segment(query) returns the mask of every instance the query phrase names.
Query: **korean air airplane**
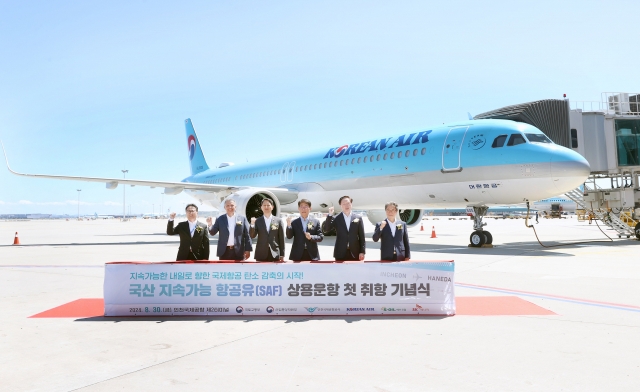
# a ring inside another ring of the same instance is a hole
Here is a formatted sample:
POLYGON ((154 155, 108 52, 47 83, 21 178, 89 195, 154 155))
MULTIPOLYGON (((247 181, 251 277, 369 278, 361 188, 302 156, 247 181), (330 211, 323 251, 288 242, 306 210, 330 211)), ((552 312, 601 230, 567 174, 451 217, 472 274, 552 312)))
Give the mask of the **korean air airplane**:
POLYGON ((589 163, 578 153, 555 144, 536 128, 528 124, 504 120, 471 120, 398 135, 387 135, 358 142, 327 147, 321 150, 253 163, 221 163, 216 167, 210 167, 205 158, 191 120, 185 120, 188 159, 192 174, 179 182, 64 176, 17 173, 7 166, 13 174, 31 177, 106 183, 107 189, 115 189, 119 184, 165 188, 165 194, 173 195, 186 191, 200 202, 221 209, 226 198, 235 200, 238 211, 249 217, 259 217, 262 213, 259 207, 262 198, 269 197, 275 201, 274 214, 297 211, 297 201, 303 198, 310 199, 315 211, 326 212, 332 207, 339 211, 338 199, 345 194, 354 198, 354 209, 367 211, 367 217, 373 224, 385 218, 384 202, 395 201, 402 208, 399 216, 411 226, 419 224, 425 208, 461 208, 472 207, 475 213, 473 231, 469 239, 473 246, 493 243, 492 235, 484 227, 482 220, 489 206, 521 203, 548 198, 574 189, 583 183, 590 173, 589 163))

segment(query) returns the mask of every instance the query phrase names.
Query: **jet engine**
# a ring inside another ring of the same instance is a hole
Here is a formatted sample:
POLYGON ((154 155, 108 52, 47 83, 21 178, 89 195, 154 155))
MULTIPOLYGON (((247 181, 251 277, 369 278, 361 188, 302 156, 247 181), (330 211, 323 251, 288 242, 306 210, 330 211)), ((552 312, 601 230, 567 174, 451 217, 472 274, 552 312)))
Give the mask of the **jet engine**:
POLYGON ((272 213, 274 216, 278 216, 280 209, 280 203, 273 193, 265 190, 255 189, 245 189, 238 192, 236 192, 230 195, 223 200, 219 208, 221 214, 225 214, 224 205, 227 200, 234 200, 236 205, 236 211, 238 214, 245 215, 249 221, 253 218, 258 218, 262 216, 261 203, 264 198, 268 198, 274 201, 274 207, 272 213))
MULTIPOLYGON (((414 227, 420 224, 424 211, 425 210, 419 209, 400 209, 399 212, 399 218, 406 223, 408 227, 414 227)), ((386 218, 386 214, 384 210, 367 210, 367 217, 371 223, 375 225, 386 218)))

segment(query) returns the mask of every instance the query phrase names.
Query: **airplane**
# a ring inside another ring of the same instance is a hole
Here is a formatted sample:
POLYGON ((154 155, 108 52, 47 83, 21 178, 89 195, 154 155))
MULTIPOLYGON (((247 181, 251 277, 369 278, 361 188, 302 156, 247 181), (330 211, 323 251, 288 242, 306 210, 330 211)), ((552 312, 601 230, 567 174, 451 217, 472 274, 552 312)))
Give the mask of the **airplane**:
POLYGON ((577 206, 575 202, 567 198, 562 195, 537 201, 532 204, 532 205, 535 210, 549 212, 553 211, 568 212, 575 212, 577 206))
POLYGON ((315 211, 326 212, 330 206, 340 211, 337 201, 343 195, 352 196, 355 209, 367 211, 367 217, 373 224, 386 218, 383 208, 384 203, 392 200, 402 206, 398 216, 411 227, 419 225, 425 208, 440 208, 471 207, 474 211, 474 222, 470 242, 474 248, 494 242, 491 233, 483 228, 486 224, 481 221, 489 206, 521 203, 548 198, 574 189, 583 183, 590 173, 590 166, 584 157, 569 149, 555 144, 540 130, 528 124, 506 120, 474 120, 442 125, 400 135, 386 136, 258 162, 235 164, 226 161, 213 168, 207 164, 191 120, 186 118, 185 125, 191 175, 178 182, 33 174, 18 173, 11 169, 5 152, 7 167, 13 174, 30 177, 105 183, 108 190, 121 185, 163 187, 166 195, 175 195, 185 191, 201 203, 206 203, 222 211, 225 200, 234 199, 239 213, 249 218, 261 216, 260 203, 265 196, 275 201, 274 214, 297 212, 297 201, 303 198, 310 200, 315 211))
POLYGON ((89 217, 93 220, 102 219, 106 220, 107 219, 114 219, 114 216, 108 215, 98 215, 97 212, 93 214, 95 215, 89 217))

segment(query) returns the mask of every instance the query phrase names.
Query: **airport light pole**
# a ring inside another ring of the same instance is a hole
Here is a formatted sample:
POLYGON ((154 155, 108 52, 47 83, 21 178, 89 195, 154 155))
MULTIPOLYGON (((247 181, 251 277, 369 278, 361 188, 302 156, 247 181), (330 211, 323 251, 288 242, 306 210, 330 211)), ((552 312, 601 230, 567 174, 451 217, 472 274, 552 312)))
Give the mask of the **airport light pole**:
MULTIPOLYGON (((126 221, 126 184, 123 183, 123 221, 126 221)), ((126 179, 126 173, 128 173, 128 170, 123 170, 125 169, 121 170, 123 173, 124 179, 126 179)))
POLYGON ((79 215, 80 199, 80 195, 81 189, 77 189, 78 195, 78 220, 81 220, 79 219, 79 215))

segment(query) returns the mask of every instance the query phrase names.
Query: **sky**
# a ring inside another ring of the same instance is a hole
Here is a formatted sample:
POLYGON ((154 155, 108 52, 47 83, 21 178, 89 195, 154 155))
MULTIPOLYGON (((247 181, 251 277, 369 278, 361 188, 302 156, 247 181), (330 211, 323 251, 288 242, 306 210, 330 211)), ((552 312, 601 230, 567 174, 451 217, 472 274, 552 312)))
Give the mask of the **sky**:
MULTIPOLYGON (((108 1, 0 1, 0 133, 12 170, 29 173, 119 178, 128 169, 127 178, 178 182, 190 174, 183 119, 191 118, 210 167, 223 162, 253 162, 282 155, 422 129, 513 104, 566 96, 574 101, 598 101, 602 92, 640 92, 640 81, 636 72, 640 57, 635 36, 640 1, 320 1, 108 1)), ((77 214, 79 197, 80 215, 123 213, 123 186, 108 191, 104 184, 19 177, 0 167, 0 214, 17 213, 77 214)), ((182 209, 192 200, 188 195, 164 196, 161 188, 126 187, 126 210, 136 214, 182 209)))

